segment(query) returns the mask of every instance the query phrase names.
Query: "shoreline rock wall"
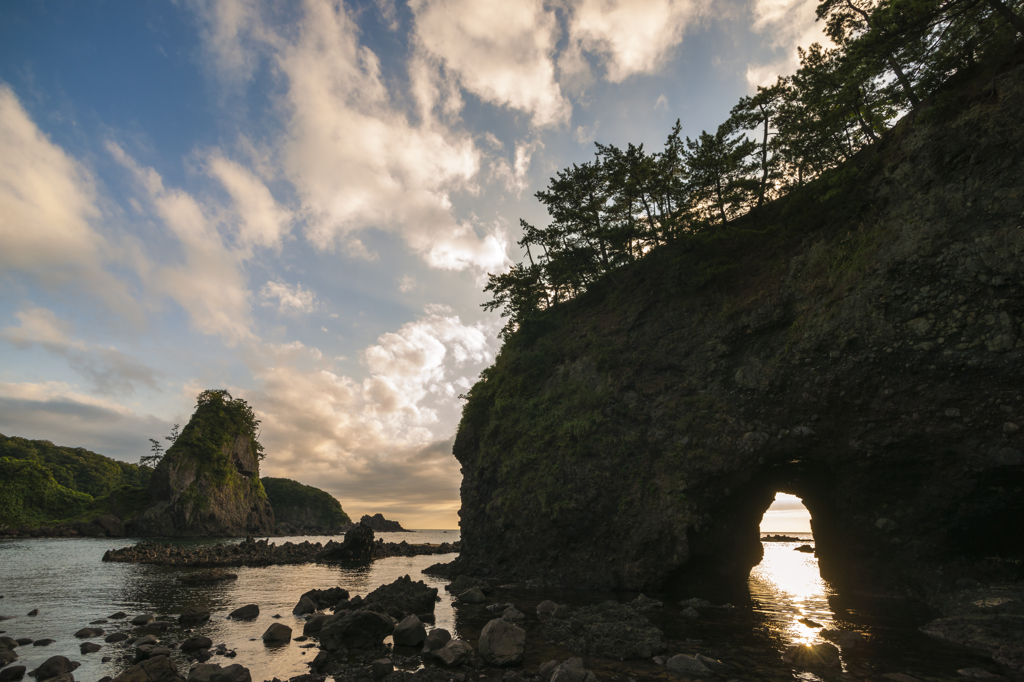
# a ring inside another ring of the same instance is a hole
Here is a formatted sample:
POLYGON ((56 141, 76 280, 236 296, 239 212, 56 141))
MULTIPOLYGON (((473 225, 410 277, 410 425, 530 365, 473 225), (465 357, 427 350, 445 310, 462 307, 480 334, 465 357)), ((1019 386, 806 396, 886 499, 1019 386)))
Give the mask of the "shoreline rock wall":
POLYGON ((822 573, 837 585, 881 592, 934 593, 961 577, 996 578, 1019 572, 1024 538, 1024 236, 1024 81, 1019 63, 995 77, 988 72, 912 120, 907 118, 857 164, 745 218, 749 236, 698 254, 662 249, 516 335, 470 393, 453 451, 463 468, 461 524, 463 551, 448 573, 539 579, 579 586, 634 589, 711 572, 743 578, 762 556, 757 524, 777 491, 799 495, 810 510, 822 573))

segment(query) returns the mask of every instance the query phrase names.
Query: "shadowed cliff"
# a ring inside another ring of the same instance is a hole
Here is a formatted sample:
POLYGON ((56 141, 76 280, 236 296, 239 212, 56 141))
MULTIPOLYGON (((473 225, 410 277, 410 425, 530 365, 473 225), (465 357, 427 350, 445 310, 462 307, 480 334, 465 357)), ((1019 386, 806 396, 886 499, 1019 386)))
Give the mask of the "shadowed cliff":
POLYGON ((546 311, 517 331, 469 394, 453 451, 462 466, 462 554, 448 571, 582 586, 633 589, 710 573, 744 578, 762 556, 757 524, 778 490, 800 496, 810 512, 823 575, 838 585, 878 591, 933 592, 963 576, 998 577, 1018 573, 1024 544, 1024 339, 1024 168, 1024 73, 1019 63, 961 80, 843 167, 723 228, 714 238, 657 249, 639 262, 613 272, 577 299, 546 311))

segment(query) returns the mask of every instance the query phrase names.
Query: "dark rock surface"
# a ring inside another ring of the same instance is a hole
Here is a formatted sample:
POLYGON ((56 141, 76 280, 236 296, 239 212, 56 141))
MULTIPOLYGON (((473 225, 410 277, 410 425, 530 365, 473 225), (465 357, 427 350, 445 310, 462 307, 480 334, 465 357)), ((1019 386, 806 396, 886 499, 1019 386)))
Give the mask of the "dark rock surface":
POLYGON ((515 335, 470 393, 453 449, 463 471, 461 518, 463 551, 448 573, 545 580, 571 586, 636 589, 711 572, 743 580, 762 555, 758 522, 778 491, 799 495, 810 512, 822 575, 838 588, 934 596, 967 574, 988 582, 1018 575, 1024 540, 1024 269, 1023 193, 1024 179, 1024 69, 1018 64, 976 79, 929 114, 905 119, 840 182, 810 185, 742 220, 764 238, 744 237, 711 252, 658 249, 570 303, 553 307, 529 332, 515 335))
POLYGON ((159 655, 136 664, 116 677, 112 682, 186 682, 186 678, 182 677, 178 672, 172 661, 166 655, 159 655))
POLYGON ((323 562, 356 563, 367 563, 381 556, 374 542, 374 530, 368 526, 361 523, 356 525, 345 534, 343 543, 336 543, 332 540, 327 543, 322 552, 317 555, 317 560, 323 562))
POLYGON ((409 532, 403 528, 399 522, 385 519, 381 512, 371 516, 366 514, 360 519, 360 523, 368 526, 376 532, 409 532))
POLYGON ((619 660, 634 659, 648 659, 664 651, 666 646, 663 633, 635 608, 609 600, 597 605, 570 609, 562 607, 554 609, 550 617, 544 621, 544 631, 547 639, 577 653, 602 656, 619 660))
POLYGON ((408 574, 397 579, 392 583, 387 585, 382 585, 371 592, 363 599, 368 608, 382 610, 400 619, 411 614, 421 615, 433 613, 437 599, 438 589, 427 586, 423 581, 412 581, 408 574))
POLYGON ((321 647, 329 651, 339 651, 345 649, 371 648, 380 645, 386 637, 392 634, 394 625, 389 616, 372 611, 361 609, 335 615, 325 622, 319 634, 321 647))

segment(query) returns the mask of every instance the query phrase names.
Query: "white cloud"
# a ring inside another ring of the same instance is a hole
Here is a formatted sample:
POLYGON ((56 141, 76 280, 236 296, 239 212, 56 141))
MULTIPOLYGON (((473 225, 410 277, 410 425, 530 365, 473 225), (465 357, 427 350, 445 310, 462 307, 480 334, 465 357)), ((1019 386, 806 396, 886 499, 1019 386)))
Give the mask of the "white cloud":
POLYGON ((254 246, 279 248, 283 238, 288 232, 293 219, 292 213, 277 203, 264 183, 251 172, 236 162, 227 159, 218 152, 213 152, 207 160, 208 174, 220 182, 233 200, 234 225, 239 243, 248 249, 254 246))
POLYGON ((260 289, 260 296, 263 300, 263 306, 270 306, 276 305, 280 313, 285 314, 307 313, 312 312, 318 308, 315 291, 304 289, 301 283, 296 283, 293 287, 285 282, 269 281, 260 289))
POLYGON ((203 64, 213 67, 222 82, 237 85, 252 78, 257 66, 257 50, 252 34, 260 26, 259 7, 255 0, 189 0, 200 21, 200 33, 204 47, 212 59, 203 60, 203 64))
POLYGON ((532 157, 538 147, 544 147, 540 140, 536 140, 526 143, 516 143, 514 162, 510 164, 506 158, 499 158, 491 162, 491 171, 492 177, 500 181, 508 192, 515 192, 518 198, 529 185, 527 175, 532 157))
MULTIPOLYGON (((606 70, 606 80, 618 83, 633 75, 654 73, 664 64, 681 41, 688 25, 697 15, 696 5, 690 0, 581 0, 574 5, 569 29, 570 43, 602 59, 606 70)), ((559 63, 567 73, 583 67, 579 59, 559 63)), ((566 54, 570 56, 574 54, 570 48, 566 54)))
POLYGON ((139 384, 157 389, 158 372, 115 348, 95 345, 73 337, 71 324, 58 318, 53 311, 42 307, 30 306, 14 314, 19 321, 19 326, 10 326, 0 329, 0 337, 16 347, 24 349, 37 345, 54 354, 66 358, 69 366, 91 382, 95 391, 101 394, 132 393, 139 384))
POLYGON ((667 111, 668 109, 668 102, 666 97, 663 93, 657 99, 654 106, 654 110, 656 111, 660 109, 667 111))
POLYGON ((574 137, 579 144, 588 144, 594 141, 600 124, 600 121, 595 121, 592 126, 589 127, 581 125, 577 127, 574 137))
POLYGON ((415 17, 415 35, 423 49, 444 63, 445 68, 456 73, 462 86, 486 102, 523 111, 531 115, 534 125, 542 127, 565 123, 571 115, 571 103, 563 96, 555 77, 553 56, 558 36, 558 26, 553 12, 546 11, 539 0, 504 2, 500 0, 414 0, 410 4, 415 17))
POLYGON ((8 275, 19 272, 48 287, 56 287, 70 284, 99 298, 121 313, 136 314, 136 305, 121 282, 105 269, 105 263, 116 260, 117 254, 108 241, 93 225, 101 219, 94 179, 88 169, 47 138, 30 118, 10 87, 0 83, 0 264, 0 268, 8 275))
POLYGON ((755 63, 748 65, 746 77, 750 86, 767 85, 774 83, 779 75, 789 75, 795 72, 800 65, 796 47, 808 47, 815 41, 827 46, 832 44, 823 31, 824 25, 816 20, 816 9, 819 0, 755 0, 753 7, 754 22, 753 31, 770 36, 771 46, 782 55, 777 59, 766 63, 755 63))
POLYGON ((399 290, 403 293, 407 293, 412 291, 417 287, 417 283, 414 277, 407 274, 402 277, 399 282, 399 290))
POLYGON ((130 171, 146 192, 154 211, 177 241, 183 254, 183 263, 171 264, 172 256, 164 255, 158 264, 137 263, 141 274, 149 286, 179 303, 189 314, 193 326, 201 333, 221 336, 230 346, 251 337, 249 293, 242 267, 243 262, 252 255, 250 246, 243 245, 236 249, 230 248, 218 230, 217 211, 205 206, 185 191, 165 187, 161 177, 154 169, 141 167, 116 143, 108 141, 105 148, 123 166, 130 171))

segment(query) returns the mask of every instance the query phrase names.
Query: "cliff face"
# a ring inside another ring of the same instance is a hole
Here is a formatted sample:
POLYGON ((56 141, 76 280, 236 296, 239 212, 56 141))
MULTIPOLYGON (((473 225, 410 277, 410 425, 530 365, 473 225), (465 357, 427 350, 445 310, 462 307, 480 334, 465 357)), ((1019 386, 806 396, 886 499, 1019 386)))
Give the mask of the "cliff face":
POLYGON ((823 575, 841 586, 930 593, 963 576, 990 577, 1018 571, 1024 544, 1024 245, 1024 71, 1018 66, 950 91, 913 120, 906 120, 855 163, 743 219, 728 238, 693 251, 663 248, 519 331, 469 394, 453 451, 463 467, 461 526, 463 550, 452 571, 598 587, 640 588, 711 571, 743 578, 762 557, 757 524, 778 490, 800 496, 810 511, 823 575))
POLYGON ((333 534, 343 531, 352 525, 351 519, 343 510, 340 502, 327 492, 289 479, 265 477, 261 481, 274 512, 275 520, 277 524, 275 531, 280 534, 288 533, 333 534))
POLYGON ((201 396, 200 405, 176 441, 163 457, 153 473, 149 488, 151 505, 133 524, 129 531, 136 535, 178 537, 229 536, 272 533, 275 525, 274 514, 260 480, 257 444, 243 420, 239 418, 236 401, 216 396, 204 404, 201 396))

